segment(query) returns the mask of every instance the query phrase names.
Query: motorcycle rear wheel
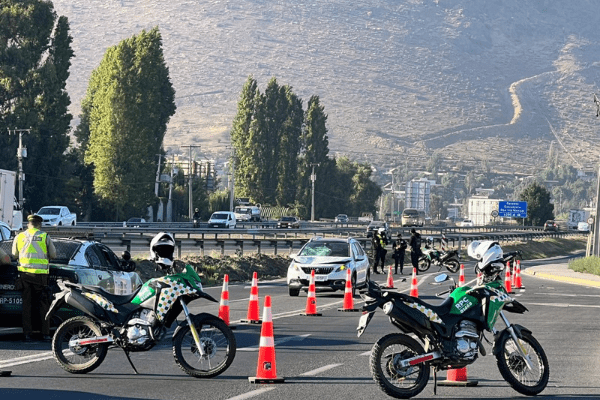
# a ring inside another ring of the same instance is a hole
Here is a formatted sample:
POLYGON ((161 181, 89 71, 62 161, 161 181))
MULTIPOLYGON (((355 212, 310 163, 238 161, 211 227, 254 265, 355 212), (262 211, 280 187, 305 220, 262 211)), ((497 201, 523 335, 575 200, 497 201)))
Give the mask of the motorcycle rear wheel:
POLYGON ((86 316, 77 316, 69 319, 59 326, 54 335, 52 343, 52 351, 55 359, 60 366, 69 373, 80 374, 84 374, 93 370, 99 366, 105 358, 108 348, 108 344, 98 344, 82 346, 70 346, 69 341, 75 339, 81 339, 90 338, 96 336, 102 336, 102 332, 99 325, 93 320, 86 316))
POLYGON ((198 333, 200 342, 203 347, 204 356, 200 355, 191 331, 188 325, 179 330, 173 339, 173 354, 176 362, 185 373, 193 377, 200 378, 212 378, 224 372, 232 363, 236 352, 236 342, 235 337, 230 328, 219 318, 212 316, 207 318, 193 317, 194 325, 198 333))
POLYGON ((421 256, 418 261, 418 268, 419 272, 423 272, 427 271, 430 267, 431 263, 427 256, 421 256))
POLYGON ((425 353, 423 348, 415 339, 403 334, 388 334, 377 341, 373 346, 370 359, 370 367, 373 378, 383 392, 395 398, 405 399, 413 397, 419 394, 426 387, 430 374, 430 369, 428 364, 422 363, 404 369, 397 364, 401 361, 425 353))
POLYGON ((445 264, 446 267, 450 272, 455 273, 459 271, 460 267, 460 265, 458 261, 454 260, 448 260, 445 264))
POLYGON ((529 370, 525 362, 517 348, 516 344, 511 336, 505 336, 499 344, 501 350, 496 354, 498 368, 503 378, 510 384, 513 389, 522 394, 531 396, 536 395, 544 390, 549 380, 549 363, 543 348, 535 338, 527 332, 521 332, 522 336, 520 340, 522 346, 530 357, 533 365, 533 370, 529 370))

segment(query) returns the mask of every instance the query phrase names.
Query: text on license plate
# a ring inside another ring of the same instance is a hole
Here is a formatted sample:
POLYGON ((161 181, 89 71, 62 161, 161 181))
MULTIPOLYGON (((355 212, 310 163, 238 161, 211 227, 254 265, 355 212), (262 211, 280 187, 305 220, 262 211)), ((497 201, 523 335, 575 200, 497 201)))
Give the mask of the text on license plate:
POLYGON ((329 280, 327 275, 315 275, 315 281, 320 281, 320 282, 329 280))

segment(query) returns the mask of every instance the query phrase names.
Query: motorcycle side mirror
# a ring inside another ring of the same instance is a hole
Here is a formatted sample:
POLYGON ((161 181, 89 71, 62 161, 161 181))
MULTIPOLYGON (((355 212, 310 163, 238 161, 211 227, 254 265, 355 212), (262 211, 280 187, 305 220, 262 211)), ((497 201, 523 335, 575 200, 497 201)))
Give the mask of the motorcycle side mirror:
POLYGON ((450 279, 448 275, 446 274, 440 274, 434 278, 435 283, 441 284, 442 283, 450 279))
POLYGON ((123 251, 121 257, 123 260, 128 261, 131 259, 131 255, 129 251, 123 251))

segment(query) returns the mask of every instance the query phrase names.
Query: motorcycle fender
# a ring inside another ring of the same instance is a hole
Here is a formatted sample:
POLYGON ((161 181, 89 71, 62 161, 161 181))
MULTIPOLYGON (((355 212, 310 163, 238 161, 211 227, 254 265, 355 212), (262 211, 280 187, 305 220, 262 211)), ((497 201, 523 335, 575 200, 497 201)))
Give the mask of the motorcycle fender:
POLYGON ((200 296, 208 300, 216 303, 219 302, 219 301, 215 299, 210 295, 207 293, 203 291, 201 293, 200 291, 200 296))
POLYGON ((85 313, 92 317, 99 319, 107 319, 105 310, 95 303, 90 300, 86 297, 76 291, 70 291, 64 298, 65 302, 69 305, 85 313))
MULTIPOLYGON (((211 314, 207 313, 199 313, 201 314, 194 315, 190 315, 190 317, 194 322, 195 326, 196 325, 201 321, 204 319, 211 317, 214 318, 217 318, 211 314)), ((174 339, 179 331, 184 327, 188 326, 188 322, 185 318, 182 323, 178 325, 174 332, 172 337, 174 339)))
POLYGON ((49 321, 54 312, 56 311, 65 304, 65 300, 64 299, 66 295, 71 291, 69 290, 64 290, 60 292, 56 294, 55 293, 54 299, 45 317, 45 319, 49 321))
MULTIPOLYGON (((508 329, 504 329, 496 334, 494 338, 494 346, 492 351, 492 355, 497 356, 500 350, 498 344, 503 341, 505 336, 510 336, 508 329)), ((517 337, 520 338, 522 337, 522 332, 526 332, 529 334, 533 333, 529 329, 521 325, 517 324, 513 324, 512 326, 514 330, 517 337)))
POLYGON ((503 310, 513 313, 518 313, 522 314, 529 310, 522 304, 516 300, 511 301, 513 302, 504 305, 503 310))

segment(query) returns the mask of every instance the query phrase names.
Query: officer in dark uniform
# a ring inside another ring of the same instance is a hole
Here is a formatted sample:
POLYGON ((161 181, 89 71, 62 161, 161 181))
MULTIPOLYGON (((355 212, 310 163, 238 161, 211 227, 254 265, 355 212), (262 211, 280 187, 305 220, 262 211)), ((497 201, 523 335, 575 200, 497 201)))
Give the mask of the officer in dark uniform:
POLYGON ((17 236, 13 241, 12 254, 19 259, 19 284, 22 288, 23 306, 22 318, 23 322, 23 330, 26 341, 30 341, 33 330, 34 318, 41 323, 42 340, 50 341, 49 323, 45 317, 50 305, 50 297, 47 293, 49 268, 49 259, 56 258, 56 250, 48 234, 40 230, 43 219, 36 214, 28 216, 28 229, 17 236))
POLYGON ((421 255, 423 254, 421 248, 421 236, 413 227, 411 230, 411 237, 409 242, 411 249, 411 262, 416 274, 418 274, 418 261, 421 255))
POLYGON ((395 261, 395 274, 398 274, 398 266, 400 266, 400 274, 403 274, 403 270, 405 254, 405 250, 407 249, 407 242, 403 239, 401 233, 398 233, 396 242, 394 242, 393 249, 394 250, 393 257, 395 261))

